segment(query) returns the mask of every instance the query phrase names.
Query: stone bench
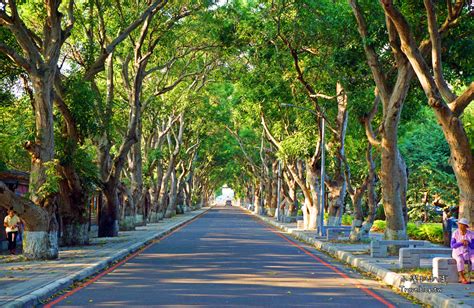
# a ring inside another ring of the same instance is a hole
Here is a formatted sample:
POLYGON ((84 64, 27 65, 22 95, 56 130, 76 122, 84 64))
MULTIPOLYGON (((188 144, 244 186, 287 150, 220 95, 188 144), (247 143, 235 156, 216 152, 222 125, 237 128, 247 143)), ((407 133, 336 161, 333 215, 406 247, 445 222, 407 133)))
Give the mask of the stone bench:
POLYGON ((282 219, 284 223, 289 223, 298 222, 296 221, 301 220, 302 222, 303 216, 288 216, 284 215, 286 216, 281 216, 283 217, 282 219))
POLYGON ((337 240, 341 235, 345 237, 346 237, 350 236, 351 228, 350 226, 326 226, 324 227, 325 231, 327 240, 337 240))
POLYGON ((401 248, 399 251, 399 268, 415 268, 420 267, 420 259, 423 254, 424 257, 433 255, 440 256, 450 256, 452 252, 452 248, 445 248, 428 247, 424 248, 401 248))
POLYGON ((372 240, 370 246, 370 253, 371 257, 378 258, 383 258, 388 257, 388 246, 394 245, 398 246, 411 247, 429 246, 432 244, 428 241, 414 240, 372 240))

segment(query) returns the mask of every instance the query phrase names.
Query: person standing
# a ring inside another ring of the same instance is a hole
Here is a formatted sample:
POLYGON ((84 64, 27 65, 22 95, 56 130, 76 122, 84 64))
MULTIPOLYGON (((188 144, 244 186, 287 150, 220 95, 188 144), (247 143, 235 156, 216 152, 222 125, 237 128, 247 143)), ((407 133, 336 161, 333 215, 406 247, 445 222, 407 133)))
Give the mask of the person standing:
POLYGON ((10 252, 10 254, 16 254, 16 242, 18 234, 20 222, 20 220, 13 209, 14 208, 10 208, 8 211, 8 215, 5 217, 4 222, 4 226, 6 229, 7 236, 8 242, 8 248, 10 252))
POLYGON ((474 264, 474 232, 468 230, 469 226, 469 222, 466 218, 462 218, 457 221, 458 229, 453 233, 451 243, 451 248, 453 248, 452 257, 456 260, 458 273, 459 273, 460 282, 464 284, 469 284, 469 281, 465 278, 464 272, 465 264, 467 263, 474 264))

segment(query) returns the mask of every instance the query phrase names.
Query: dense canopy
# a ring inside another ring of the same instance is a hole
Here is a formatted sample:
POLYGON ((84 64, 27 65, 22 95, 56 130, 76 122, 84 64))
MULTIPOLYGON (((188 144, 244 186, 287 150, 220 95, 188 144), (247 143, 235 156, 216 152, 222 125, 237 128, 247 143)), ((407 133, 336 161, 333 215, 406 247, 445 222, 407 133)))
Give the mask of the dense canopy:
POLYGON ((460 215, 474 222, 474 107, 471 103, 474 96, 474 25, 472 4, 462 0, 435 1, 301 0, 286 1, 134 0, 0 1, 0 170, 29 171, 29 193, 21 197, 10 191, 15 188, 0 182, 0 208, 14 207, 25 222, 28 237, 24 254, 32 258, 56 258, 58 244, 71 245, 87 243, 90 211, 97 211, 100 236, 117 236, 119 229, 128 229, 210 203, 214 194, 225 184, 233 188, 242 204, 253 204, 254 210, 271 216, 303 214, 306 229, 317 229, 326 211, 328 225, 340 225, 344 214, 352 216, 352 240, 359 240, 368 234, 376 217, 387 220, 386 238, 406 238, 408 221, 436 221, 436 208, 459 207, 460 215))

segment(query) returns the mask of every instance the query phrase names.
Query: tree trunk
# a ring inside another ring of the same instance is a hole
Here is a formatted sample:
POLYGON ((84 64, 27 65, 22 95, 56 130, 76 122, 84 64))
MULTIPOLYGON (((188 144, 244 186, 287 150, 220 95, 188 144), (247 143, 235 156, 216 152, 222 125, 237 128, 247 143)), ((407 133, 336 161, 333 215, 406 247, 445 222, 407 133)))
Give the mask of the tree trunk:
POLYGON ((134 199, 131 190, 126 187, 123 183, 119 183, 119 189, 121 193, 123 201, 122 206, 122 214, 119 221, 119 231, 128 231, 135 230, 136 223, 136 207, 134 203, 134 199))
POLYGON ((385 134, 382 140, 383 145, 381 150, 382 154, 381 167, 382 198, 386 217, 386 223, 385 238, 390 240, 407 239, 406 226, 406 205, 407 177, 406 168, 402 157, 398 149, 396 137, 385 134))
POLYGON ((78 176, 76 171, 72 165, 63 165, 59 167, 62 178, 59 184, 60 192, 60 199, 59 212, 61 217, 62 225, 60 240, 60 245, 64 246, 85 245, 89 245, 89 225, 87 209, 87 205, 89 201, 86 190, 82 187, 80 178, 78 176))
POLYGON ((328 219, 327 226, 340 226, 342 221, 342 216, 344 209, 346 193, 347 192, 346 187, 346 182, 344 178, 341 178, 336 181, 330 185, 328 185, 329 193, 329 198, 328 219))
MULTIPOLYGON (((368 142, 366 154, 366 161, 369 169, 369 173, 361 186, 354 190, 350 189, 352 202, 354 207, 354 216, 350 238, 351 241, 358 241, 370 238, 369 237, 369 233, 374 221, 378 203, 376 191, 377 178, 376 167, 372 154, 372 146, 370 142, 368 142), (362 197, 367 190, 367 197, 368 209, 367 216, 364 221, 365 215, 362 206, 362 197)), ((347 182, 350 183, 350 178, 347 182)))
MULTIPOLYGON (((133 200, 134 207, 136 208, 136 212, 139 213, 143 213, 144 199, 143 189, 142 152, 141 150, 142 146, 141 140, 142 138, 142 124, 140 120, 137 126, 137 143, 134 144, 130 150, 128 162, 129 166, 131 183, 131 192, 133 200)), ((140 214, 140 217, 136 217, 136 223, 143 224, 143 216, 144 215, 140 214)))
POLYGON ((474 96, 474 82, 459 96, 455 95, 448 86, 444 79, 442 65, 442 37, 449 33, 450 28, 459 25, 462 15, 466 12, 464 1, 456 1, 455 5, 449 2, 447 18, 438 29, 436 9, 433 1, 424 1, 427 17, 427 25, 430 38, 418 46, 410 26, 403 14, 394 6, 393 1, 385 0, 381 2, 386 15, 391 21, 401 42, 401 50, 408 58, 418 78, 428 100, 428 104, 434 109, 437 118, 442 127, 446 139, 451 151, 451 163, 457 180, 460 193, 460 217, 468 218, 474 227, 474 159, 470 149, 469 140, 463 127, 460 117, 467 106, 471 103, 474 96), (426 53, 431 48, 431 66, 425 61, 426 53))
POLYGON ((456 177, 457 182, 459 189, 459 218, 467 218, 471 225, 471 227, 474 227, 474 161, 467 135, 464 129, 460 118, 454 116, 453 113, 443 108, 437 108, 435 110, 438 120, 441 125, 447 142, 450 148, 451 154, 450 162, 456 177))
POLYGON ((305 205, 309 206, 308 213, 310 215, 308 219, 308 224, 305 229, 310 230, 315 230, 320 224, 323 218, 324 208, 321 214, 319 208, 320 204, 319 195, 320 193, 319 176, 318 177, 319 171, 314 167, 314 163, 309 159, 306 163, 306 181, 308 184, 310 196, 309 198, 310 202, 308 203, 305 195, 305 205))
POLYGON ((274 191, 273 190, 273 181, 271 177, 267 177, 265 181, 264 191, 265 197, 265 207, 267 210, 267 215, 273 217, 275 213, 275 209, 272 205, 274 191))
POLYGON ((108 182, 104 183, 104 187, 103 191, 104 197, 104 202, 102 206, 99 210, 99 226, 98 237, 114 237, 118 236, 119 226, 119 222, 118 218, 119 214, 119 202, 117 186, 118 183, 112 182, 108 182))
POLYGON ((176 170, 173 169, 171 173, 170 193, 169 194, 169 202, 168 206, 165 211, 165 217, 168 218, 172 217, 176 215, 177 201, 177 189, 178 183, 176 174, 176 170))
POLYGON ((261 206, 261 201, 262 195, 261 190, 262 192, 262 186, 261 181, 260 183, 256 183, 256 186, 254 192, 254 213, 259 214, 261 214, 262 211, 261 206))
POLYGON ((26 224, 24 243, 24 255, 30 259, 54 259, 58 257, 58 224, 56 218, 56 199, 53 192, 48 192, 44 195, 37 194, 48 179, 46 172, 47 168, 55 168, 53 159, 55 146, 54 141, 54 131, 52 98, 54 71, 49 68, 42 68, 49 72, 42 76, 31 76, 34 90, 35 131, 35 143, 25 145, 32 158, 29 188, 31 200, 39 207, 42 208, 43 215, 39 216, 39 221, 35 224, 28 223, 29 217, 23 216, 19 213, 19 217, 24 219, 26 224))

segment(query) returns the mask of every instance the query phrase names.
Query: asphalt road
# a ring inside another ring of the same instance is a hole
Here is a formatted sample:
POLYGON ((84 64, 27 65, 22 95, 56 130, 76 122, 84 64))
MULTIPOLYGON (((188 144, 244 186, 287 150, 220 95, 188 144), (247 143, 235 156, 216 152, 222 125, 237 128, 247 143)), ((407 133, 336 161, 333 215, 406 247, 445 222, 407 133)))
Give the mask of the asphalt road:
POLYGON ((387 289, 382 288, 375 282, 362 277, 331 258, 309 247, 290 239, 237 208, 222 208, 213 209, 188 225, 148 248, 121 266, 86 287, 74 290, 72 294, 55 305, 64 307, 91 306, 115 307, 122 306, 210 306, 214 307, 235 306, 297 307, 301 306, 320 307, 413 307, 409 301, 387 289))

